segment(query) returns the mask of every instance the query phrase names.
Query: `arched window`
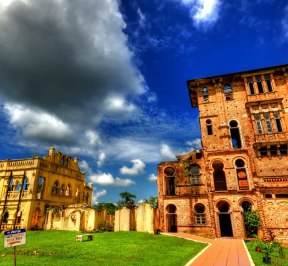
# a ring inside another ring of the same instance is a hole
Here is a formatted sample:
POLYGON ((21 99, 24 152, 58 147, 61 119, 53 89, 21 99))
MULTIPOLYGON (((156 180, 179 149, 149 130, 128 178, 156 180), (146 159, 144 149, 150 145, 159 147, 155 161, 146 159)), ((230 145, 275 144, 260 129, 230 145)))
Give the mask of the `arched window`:
POLYGON ((214 164, 212 165, 214 170, 213 174, 214 182, 215 191, 222 191, 227 190, 226 182, 226 178, 224 170, 223 172, 224 164, 220 161, 218 160, 212 163, 214 164))
POLYGON ((170 167, 166 167, 164 171, 165 175, 165 187, 166 193, 164 194, 172 196, 175 195, 175 172, 174 168, 170 167))
POLYGON ((60 194, 63 195, 61 194, 65 195, 66 190, 66 186, 63 184, 61 187, 60 191, 59 189, 59 194, 60 194))
POLYGON ((230 100, 233 99, 233 93, 231 85, 227 84, 225 85, 224 86, 224 92, 226 100, 230 100))
POLYGON ((13 191, 14 189, 14 183, 13 185, 14 181, 14 178, 11 176, 9 179, 8 191, 13 191))
POLYGON ((10 212, 6 211, 3 216, 2 222, 4 223, 8 223, 9 213, 10 212))
POLYGON ((233 149, 241 148, 242 146, 241 140, 240 133, 238 125, 238 122, 234 120, 233 120, 229 122, 230 129, 231 141, 233 149))
POLYGON ((235 161, 236 173, 238 184, 239 190, 247 190, 249 189, 249 185, 246 171, 245 162, 245 161, 241 159, 238 159, 235 161))
POLYGON ((198 225, 202 225, 206 224, 206 222, 205 207, 202 203, 198 203, 194 206, 195 220, 195 224, 198 225))
POLYGON ((28 190, 29 184, 28 183, 28 179, 26 176, 23 183, 23 190, 28 190))
POLYGON ((207 119, 206 122, 207 135, 212 135, 213 134, 212 125, 212 121, 209 119, 207 119))
POLYGON ((193 185, 197 185, 201 184, 201 180, 200 167, 198 165, 194 164, 193 164, 189 166, 188 169, 187 175, 189 176, 190 180, 190 184, 193 185))
POLYGON ((52 194, 57 194, 58 193, 59 185, 58 181, 55 181, 55 182, 52 187, 52 194))
POLYGON ((202 94, 204 102, 207 102, 208 100, 208 91, 207 87, 203 87, 202 90, 202 94))
POLYGON ((71 189, 71 185, 69 183, 66 188, 65 196, 66 194, 66 196, 70 196, 71 189))

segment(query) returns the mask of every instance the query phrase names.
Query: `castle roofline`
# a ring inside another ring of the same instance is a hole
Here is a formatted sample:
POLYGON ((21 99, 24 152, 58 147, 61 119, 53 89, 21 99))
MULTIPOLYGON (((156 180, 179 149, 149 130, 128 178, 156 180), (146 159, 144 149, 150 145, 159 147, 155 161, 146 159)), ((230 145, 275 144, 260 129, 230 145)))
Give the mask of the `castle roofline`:
POLYGON ((267 70, 278 68, 278 69, 282 69, 288 67, 288 64, 281 64, 283 65, 278 65, 261 68, 245 70, 242 71, 229 73, 216 75, 204 77, 194 78, 196 79, 187 80, 187 84, 193 82, 208 79, 218 78, 228 76, 226 77, 233 75, 241 75, 245 73, 246 74, 258 72, 265 71, 269 71, 267 70))

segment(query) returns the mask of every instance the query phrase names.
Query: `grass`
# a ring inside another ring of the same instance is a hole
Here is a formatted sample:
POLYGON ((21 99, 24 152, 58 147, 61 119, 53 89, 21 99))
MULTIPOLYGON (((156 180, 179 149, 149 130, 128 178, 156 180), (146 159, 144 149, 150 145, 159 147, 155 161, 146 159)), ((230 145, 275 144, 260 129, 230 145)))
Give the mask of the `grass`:
MULTIPOLYGON (((135 232, 129 232, 97 233, 93 234, 93 241, 75 242, 75 236, 80 232, 62 231, 28 231, 26 237, 27 244, 16 247, 17 253, 17 266, 22 265, 27 265, 31 266, 36 265, 59 265, 64 266, 83 265, 87 266, 92 265, 122 266, 133 265, 163 265, 167 266, 184 265, 207 245, 191 241, 174 237, 163 235, 153 235, 145 233, 135 232)), ((3 244, 0 250, 0 266, 13 265, 13 248, 3 248, 3 244)), ((2 233, 0 236, 0 244, 4 242, 4 237, 2 233)))
MULTIPOLYGON (((277 250, 274 250, 271 254, 271 259, 272 264, 269 265, 278 266, 288 266, 288 248, 284 248, 284 257, 280 255, 279 254, 277 250)), ((263 254, 264 253, 255 251, 255 246, 253 242, 254 241, 247 241, 246 244, 247 247, 255 265, 258 266, 265 266, 268 264, 264 264, 262 260, 263 256, 263 254)))

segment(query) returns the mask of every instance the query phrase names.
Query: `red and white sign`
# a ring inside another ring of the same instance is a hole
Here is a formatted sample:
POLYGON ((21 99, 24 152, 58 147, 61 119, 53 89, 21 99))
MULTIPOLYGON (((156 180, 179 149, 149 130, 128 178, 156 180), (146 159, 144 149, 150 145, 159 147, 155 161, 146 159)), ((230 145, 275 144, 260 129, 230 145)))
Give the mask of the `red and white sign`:
POLYGON ((16 230, 6 231, 4 233, 4 248, 16 246, 26 244, 26 229, 14 229, 16 230))

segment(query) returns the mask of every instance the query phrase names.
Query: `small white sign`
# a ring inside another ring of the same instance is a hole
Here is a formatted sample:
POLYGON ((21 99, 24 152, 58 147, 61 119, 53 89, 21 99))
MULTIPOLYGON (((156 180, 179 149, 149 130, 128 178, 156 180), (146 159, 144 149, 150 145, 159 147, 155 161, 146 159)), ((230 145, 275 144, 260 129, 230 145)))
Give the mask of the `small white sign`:
POLYGON ((4 248, 16 246, 26 244, 26 229, 14 229, 16 230, 6 231, 4 233, 4 248))

